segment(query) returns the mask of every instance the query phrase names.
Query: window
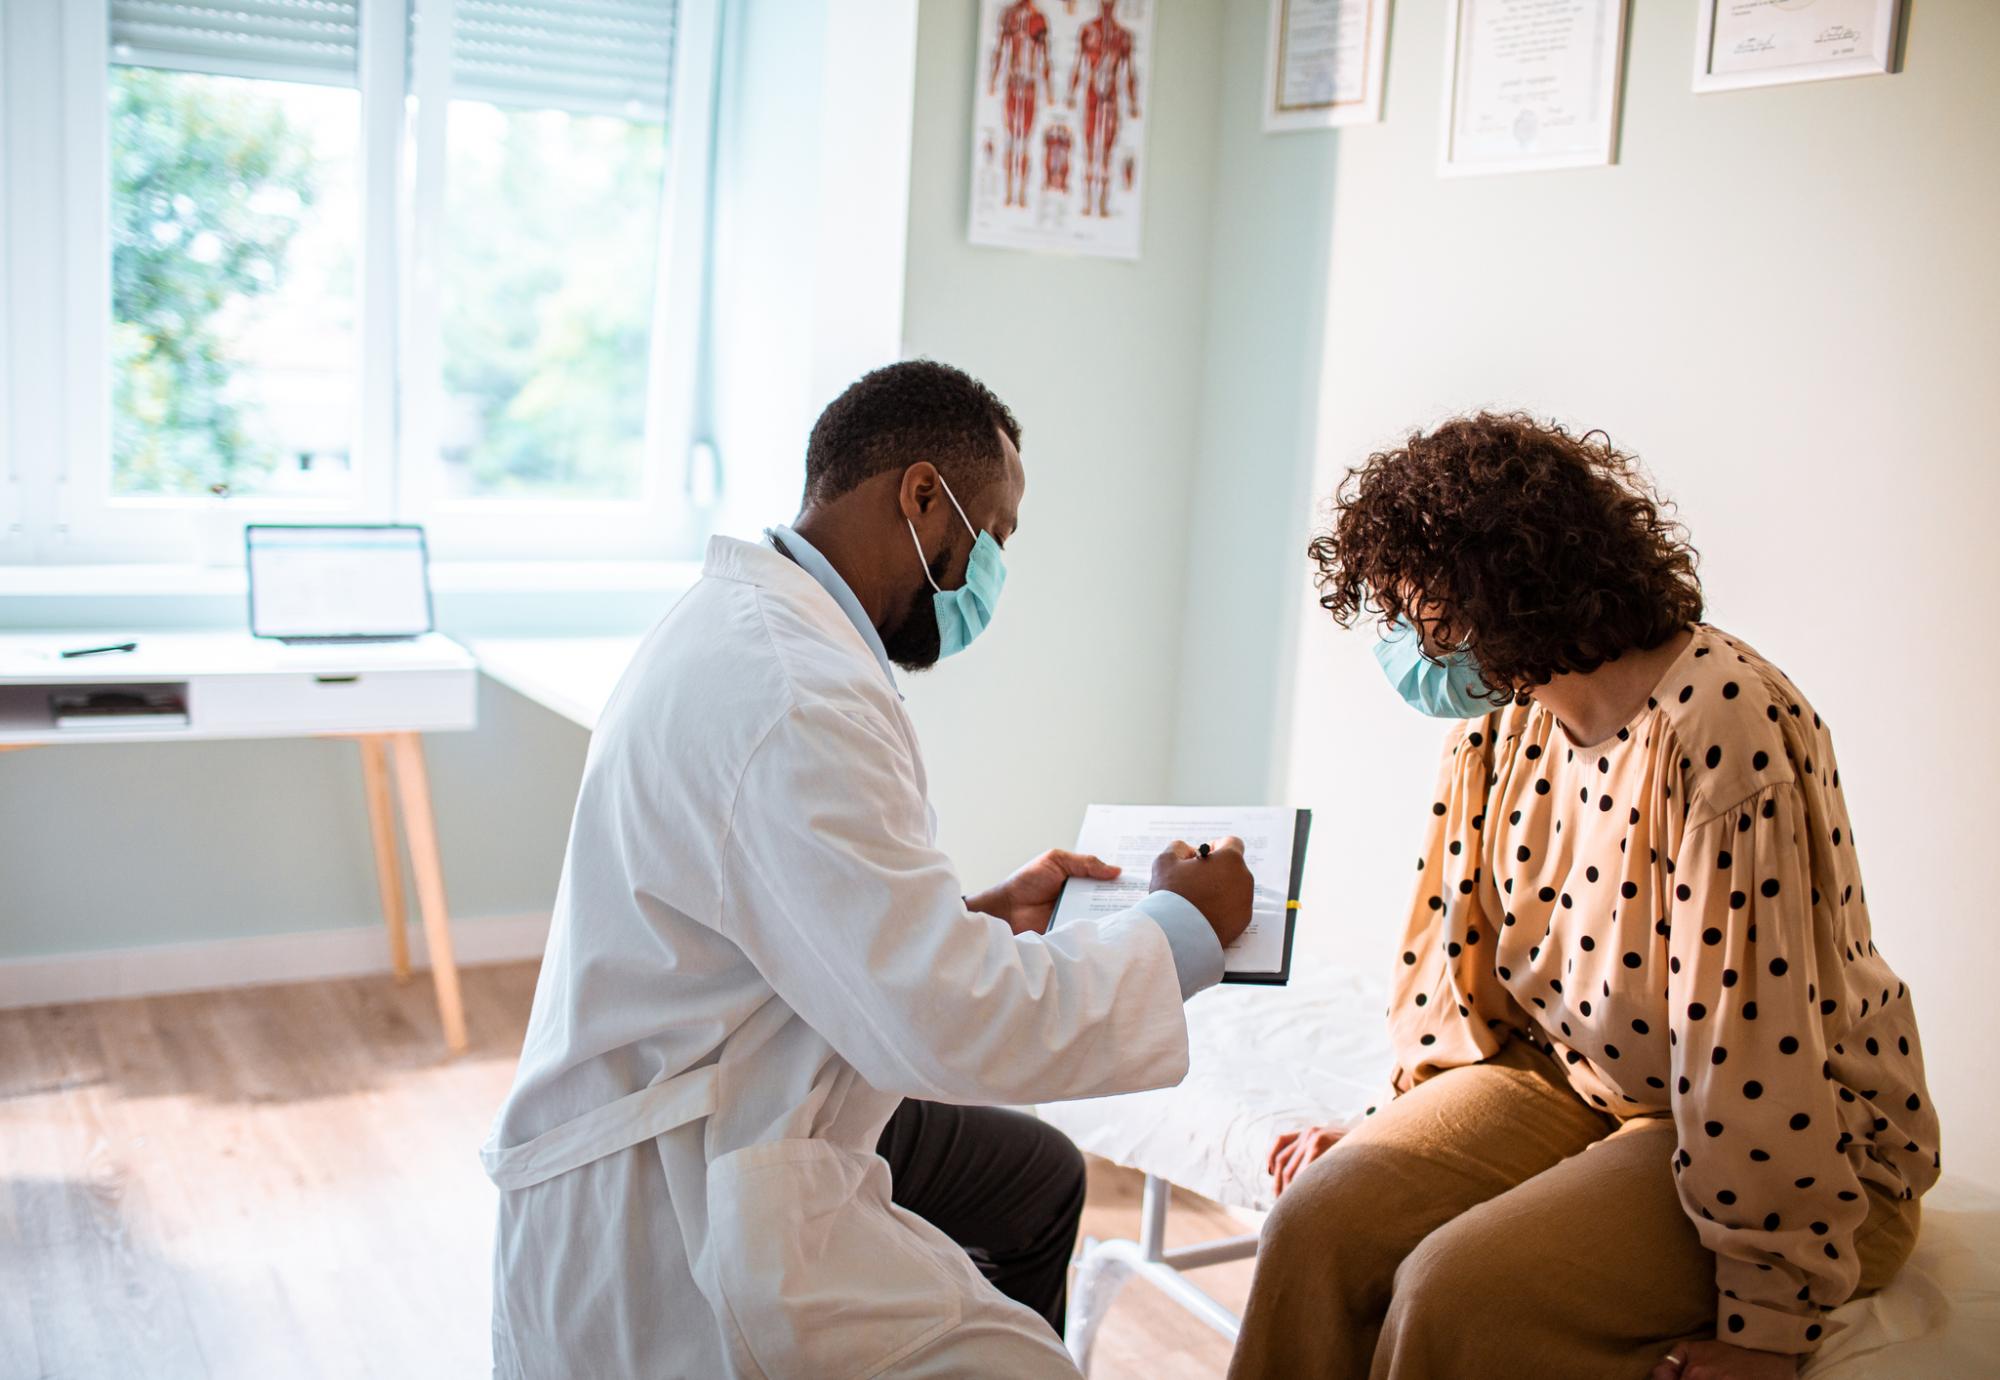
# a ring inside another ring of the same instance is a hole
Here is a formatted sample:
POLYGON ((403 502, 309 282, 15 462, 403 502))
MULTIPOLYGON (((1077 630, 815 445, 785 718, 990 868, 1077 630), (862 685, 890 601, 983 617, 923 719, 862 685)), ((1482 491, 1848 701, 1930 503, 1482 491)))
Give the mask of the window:
POLYGON ((445 147, 445 210, 441 239, 442 423, 438 440, 445 492, 454 497, 637 498, 643 487, 652 325, 666 160, 672 12, 587 3, 525 19, 518 4, 458 0, 445 147))
POLYGON ((111 491, 114 496, 343 496, 351 491, 356 390, 356 265, 360 222, 357 154, 358 94, 355 90, 119 64, 109 79, 111 491))
MULTIPOLYGON (((447 556, 667 556, 691 433, 694 357, 705 272, 716 0, 8 0, 5 83, 8 122, 30 117, 28 168, 8 167, 7 226, 16 249, 65 266, 39 321, 60 344, 45 371, 59 386, 33 404, 53 445, 36 451, 29 483, 41 485, 39 555, 51 560, 217 559, 237 551, 242 523, 275 516, 424 521, 447 556)), ((29 333, 18 310, 10 320, 10 347, 29 333)))

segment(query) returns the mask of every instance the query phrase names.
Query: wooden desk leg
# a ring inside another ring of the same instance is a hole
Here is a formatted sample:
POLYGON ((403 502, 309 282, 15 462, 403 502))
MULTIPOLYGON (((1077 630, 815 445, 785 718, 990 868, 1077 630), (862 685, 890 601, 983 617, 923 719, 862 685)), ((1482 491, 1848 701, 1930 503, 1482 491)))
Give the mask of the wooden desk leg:
POLYGON ((387 741, 383 735, 358 736, 382 912, 387 932, 394 976, 399 984, 408 982, 410 975, 405 892, 400 874, 387 753, 387 741))
POLYGON ((447 1047, 455 1054, 468 1048, 458 974, 454 956, 428 780, 419 735, 401 731, 390 736, 402 814, 440 1014, 447 1047))

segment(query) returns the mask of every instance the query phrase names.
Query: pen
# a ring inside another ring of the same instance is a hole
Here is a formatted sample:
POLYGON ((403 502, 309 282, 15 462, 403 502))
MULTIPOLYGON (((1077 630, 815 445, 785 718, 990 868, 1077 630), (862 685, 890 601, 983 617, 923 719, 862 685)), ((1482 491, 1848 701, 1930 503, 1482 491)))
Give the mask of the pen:
POLYGON ((134 641, 123 643, 61 651, 59 655, 63 658, 75 658, 110 653, 121 653, 135 651, 138 644, 134 641))

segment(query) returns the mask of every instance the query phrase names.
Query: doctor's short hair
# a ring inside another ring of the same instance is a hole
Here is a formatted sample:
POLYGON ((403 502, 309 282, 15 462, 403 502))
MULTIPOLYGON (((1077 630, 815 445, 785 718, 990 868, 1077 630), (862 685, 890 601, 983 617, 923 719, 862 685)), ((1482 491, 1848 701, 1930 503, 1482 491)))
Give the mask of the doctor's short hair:
POLYGON ((1308 545, 1322 606, 1344 627, 1364 620, 1431 619, 1425 630, 1437 645, 1467 647, 1501 704, 1567 672, 1590 672, 1627 652, 1657 647, 1704 614, 1697 555, 1676 515, 1632 454, 1617 449, 1602 430, 1578 433, 1524 414, 1479 412, 1410 435, 1350 470, 1331 504, 1330 520, 1308 545))
POLYGON ((939 362, 921 359, 901 362, 870 371, 852 384, 822 412, 812 431, 807 449, 805 495, 807 502, 833 501, 879 473, 901 470, 922 460, 933 463, 961 502, 966 502, 1004 472, 1003 434, 1018 449, 1021 431, 1011 411, 990 389, 961 370, 939 362))

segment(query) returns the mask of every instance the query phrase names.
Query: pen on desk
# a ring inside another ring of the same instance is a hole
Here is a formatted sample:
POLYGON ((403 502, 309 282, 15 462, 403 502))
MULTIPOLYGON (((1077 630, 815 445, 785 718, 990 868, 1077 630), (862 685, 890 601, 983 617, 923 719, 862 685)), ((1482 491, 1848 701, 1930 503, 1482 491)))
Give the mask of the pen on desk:
POLYGON ((138 644, 133 641, 124 643, 60 651, 59 655, 63 658, 74 658, 111 653, 121 653, 135 651, 138 644))

